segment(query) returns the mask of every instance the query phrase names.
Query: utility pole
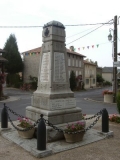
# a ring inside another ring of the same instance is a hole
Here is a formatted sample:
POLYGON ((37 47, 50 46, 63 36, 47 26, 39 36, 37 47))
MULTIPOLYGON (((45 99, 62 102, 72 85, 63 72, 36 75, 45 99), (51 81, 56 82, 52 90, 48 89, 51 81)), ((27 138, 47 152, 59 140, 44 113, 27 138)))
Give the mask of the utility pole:
MULTIPOLYGON (((118 61, 117 60, 117 16, 115 16, 114 19, 114 62, 118 61)), ((116 101, 117 85, 117 67, 113 67, 113 83, 114 81, 113 89, 114 95, 113 99, 113 103, 117 102, 116 101)))

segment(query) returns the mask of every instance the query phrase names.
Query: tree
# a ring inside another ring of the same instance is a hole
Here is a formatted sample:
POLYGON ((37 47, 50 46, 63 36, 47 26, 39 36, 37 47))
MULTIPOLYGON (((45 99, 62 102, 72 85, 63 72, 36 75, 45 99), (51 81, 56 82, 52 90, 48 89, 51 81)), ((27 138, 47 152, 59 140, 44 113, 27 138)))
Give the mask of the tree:
POLYGON ((100 74, 97 74, 96 79, 98 83, 100 83, 104 81, 104 80, 100 74))
POLYGON ((76 88, 76 79, 75 72, 73 71, 71 71, 70 76, 70 87, 72 91, 76 88))
POLYGON ((4 50, 7 52, 3 54, 3 57, 7 59, 8 61, 8 63, 6 63, 5 68, 8 73, 13 74, 20 72, 23 70, 23 64, 22 59, 18 50, 17 42, 16 38, 14 34, 10 34, 10 35, 6 42, 4 46, 4 50))

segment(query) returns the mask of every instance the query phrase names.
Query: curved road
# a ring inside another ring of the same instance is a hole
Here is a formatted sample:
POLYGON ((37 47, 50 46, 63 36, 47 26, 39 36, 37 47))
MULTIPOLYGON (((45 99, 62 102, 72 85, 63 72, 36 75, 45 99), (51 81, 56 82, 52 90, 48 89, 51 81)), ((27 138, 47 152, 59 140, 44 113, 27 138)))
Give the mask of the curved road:
MULTIPOLYGON (((103 100, 102 91, 106 89, 107 88, 104 88, 100 89, 91 89, 86 91, 76 92, 75 93, 76 100, 77 104, 77 107, 80 107, 82 109, 82 113, 85 114, 95 114, 101 110, 101 109, 105 108, 107 109, 109 114, 119 113, 117 111, 117 109, 116 104, 111 104, 103 103, 103 100), (84 100, 86 99, 84 98, 89 98, 95 100, 100 101, 102 102, 90 101, 84 100)), ((4 103, 14 111, 23 116, 25 116, 25 109, 26 107, 31 105, 31 100, 32 92, 20 91, 22 90, 16 89, 6 88, 5 90, 4 88, 4 93, 8 95, 8 96, 12 96, 18 98, 16 101, 2 102, 0 102, 0 122, 1 120, 1 112, 4 103)), ((17 120, 18 117, 10 113, 10 116, 12 120, 17 120)))

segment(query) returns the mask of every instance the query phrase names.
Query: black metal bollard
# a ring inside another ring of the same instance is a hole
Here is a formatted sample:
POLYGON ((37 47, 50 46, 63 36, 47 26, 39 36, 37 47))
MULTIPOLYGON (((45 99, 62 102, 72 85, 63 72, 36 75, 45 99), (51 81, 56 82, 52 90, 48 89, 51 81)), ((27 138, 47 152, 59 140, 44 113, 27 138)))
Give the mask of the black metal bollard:
POLYGON ((106 109, 103 109, 102 116, 102 132, 109 132, 109 120, 108 113, 106 109))
POLYGON ((37 149, 40 150, 46 150, 46 126, 43 118, 43 114, 41 114, 41 118, 39 124, 38 123, 37 134, 37 149))
POLYGON ((8 117, 7 110, 4 102, 4 108, 2 109, 1 116, 1 128, 8 128, 8 117))

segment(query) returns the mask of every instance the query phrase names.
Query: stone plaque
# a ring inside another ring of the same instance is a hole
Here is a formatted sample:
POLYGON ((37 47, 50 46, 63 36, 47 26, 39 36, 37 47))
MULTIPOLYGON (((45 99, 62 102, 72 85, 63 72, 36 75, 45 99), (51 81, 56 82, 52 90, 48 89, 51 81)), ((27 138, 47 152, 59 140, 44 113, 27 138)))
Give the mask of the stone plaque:
POLYGON ((48 82, 49 80, 49 70, 50 56, 50 52, 46 53, 43 53, 42 61, 41 68, 40 81, 43 82, 48 82))
POLYGON ((54 82, 62 82, 60 83, 66 82, 66 75, 65 60, 64 53, 54 52, 54 82))
POLYGON ((50 104, 48 105, 50 105, 50 109, 52 110, 56 110, 65 109, 72 108, 76 107, 76 102, 75 98, 68 98, 64 99, 60 99, 50 100, 50 104))

